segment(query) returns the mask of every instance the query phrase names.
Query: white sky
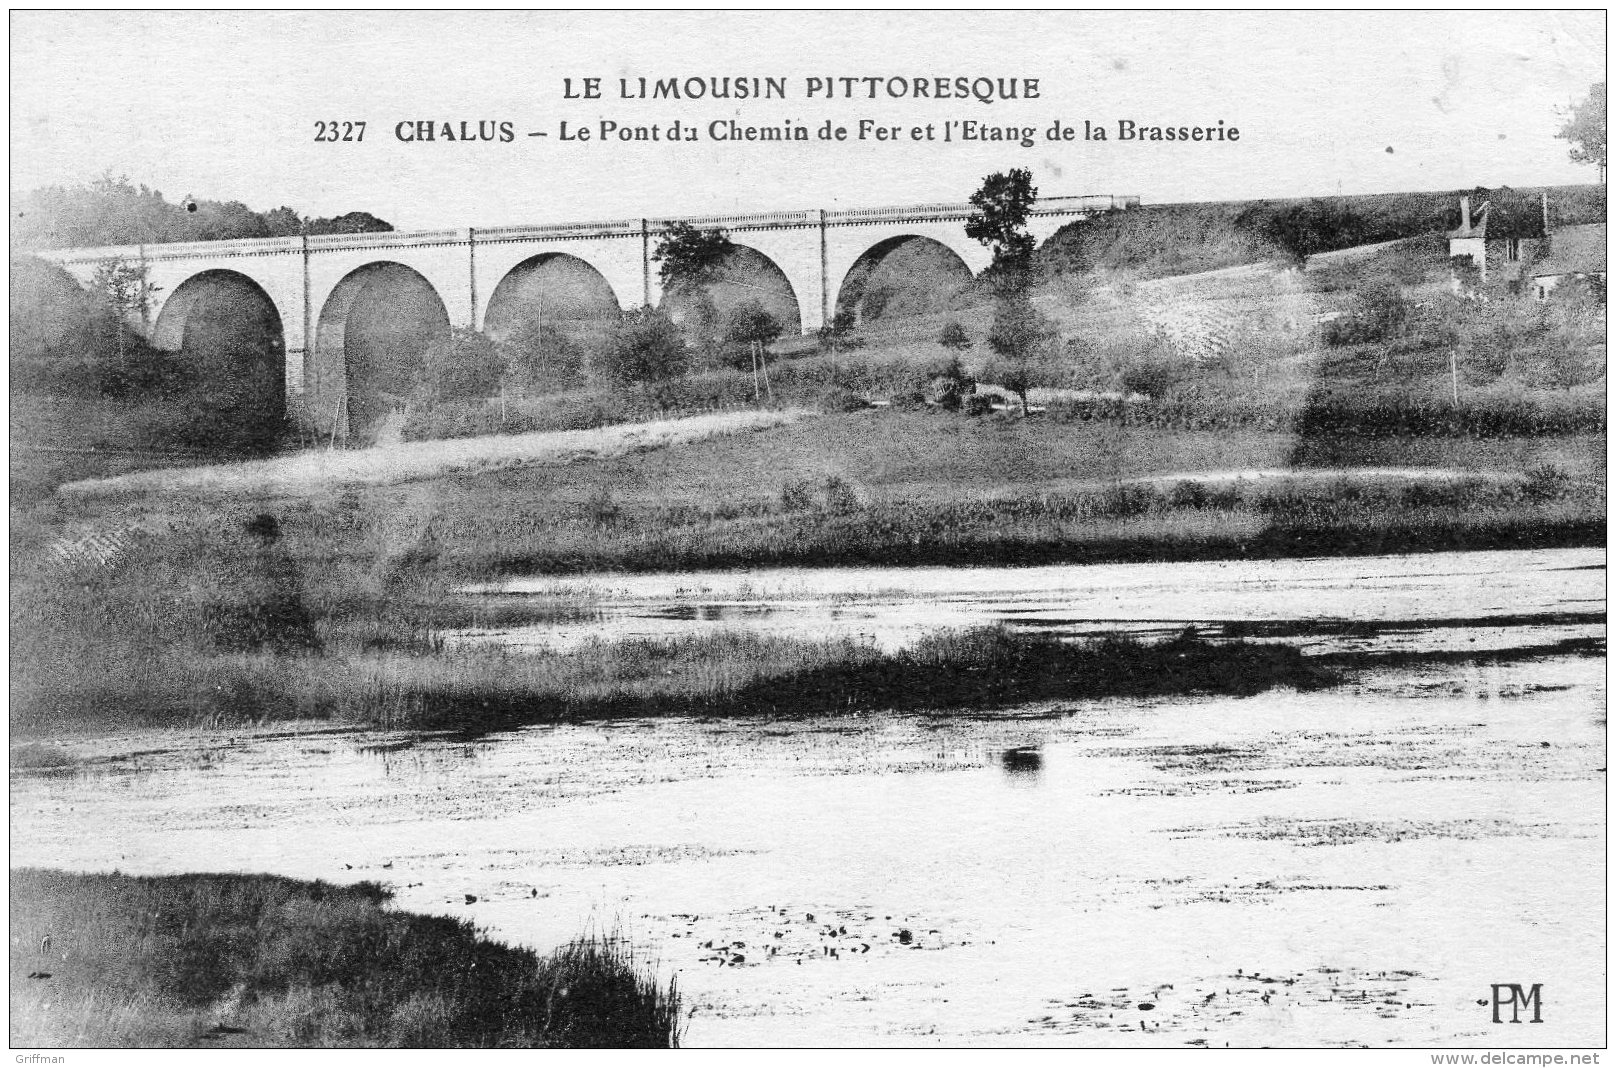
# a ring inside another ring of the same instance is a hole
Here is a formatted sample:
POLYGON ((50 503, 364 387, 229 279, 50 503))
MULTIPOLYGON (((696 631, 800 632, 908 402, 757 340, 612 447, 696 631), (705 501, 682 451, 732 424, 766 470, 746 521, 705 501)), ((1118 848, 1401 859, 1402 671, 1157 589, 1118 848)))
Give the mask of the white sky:
POLYGON ((241 200, 261 210, 285 203, 309 215, 366 209, 405 229, 963 200, 988 171, 1029 165, 1043 196, 1126 192, 1156 202, 1595 181, 1594 169, 1569 163, 1556 114, 1605 75, 1605 17, 1602 12, 748 13, 13 12, 11 16, 11 188, 87 180, 109 168, 167 194, 241 200), (1229 123, 1243 131, 1239 144, 1039 143, 1034 147, 929 143, 685 144, 559 144, 557 124, 592 125, 604 116, 626 124, 737 118, 745 124, 879 121, 908 127, 955 118, 1046 129, 1056 117, 1080 128, 1085 117, 1114 130, 1118 118, 1170 125, 1229 123), (1043 98, 988 106, 971 101, 802 100, 805 75, 1038 77, 1043 98), (720 76, 789 76, 786 101, 655 102, 614 100, 617 77, 720 76), (512 120, 518 136, 511 144, 402 144, 392 130, 402 119, 512 120), (367 119, 364 144, 315 144, 318 119, 367 119), (611 92, 601 101, 562 100, 562 77, 602 76, 611 92))

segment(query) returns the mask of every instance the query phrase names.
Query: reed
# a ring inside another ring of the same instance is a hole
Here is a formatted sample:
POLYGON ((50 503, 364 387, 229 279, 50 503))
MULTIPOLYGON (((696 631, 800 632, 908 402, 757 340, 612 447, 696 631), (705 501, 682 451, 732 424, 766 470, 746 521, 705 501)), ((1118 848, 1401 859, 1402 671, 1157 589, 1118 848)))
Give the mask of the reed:
POLYGON ((663 983, 622 937, 590 934, 546 955, 489 940, 468 921, 386 909, 389 891, 371 882, 344 886, 267 875, 199 874, 153 877, 21 869, 10 874, 11 1044, 28 1047, 132 1048, 181 1047, 677 1047, 685 1014, 676 984, 663 983))

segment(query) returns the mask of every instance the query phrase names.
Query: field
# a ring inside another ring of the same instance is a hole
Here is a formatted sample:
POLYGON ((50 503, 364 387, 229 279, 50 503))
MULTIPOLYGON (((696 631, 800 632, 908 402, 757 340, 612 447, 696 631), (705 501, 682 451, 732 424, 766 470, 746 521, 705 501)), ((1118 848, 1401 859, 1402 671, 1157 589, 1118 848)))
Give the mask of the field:
POLYGON ((547 956, 486 940, 466 921, 384 909, 390 892, 371 882, 342 886, 263 875, 194 875, 146 877, 23 869, 10 873, 10 1039, 12 1046, 69 1048, 458 1047, 664 1047, 677 1046, 683 1017, 677 988, 663 985, 615 938, 590 935, 547 956))

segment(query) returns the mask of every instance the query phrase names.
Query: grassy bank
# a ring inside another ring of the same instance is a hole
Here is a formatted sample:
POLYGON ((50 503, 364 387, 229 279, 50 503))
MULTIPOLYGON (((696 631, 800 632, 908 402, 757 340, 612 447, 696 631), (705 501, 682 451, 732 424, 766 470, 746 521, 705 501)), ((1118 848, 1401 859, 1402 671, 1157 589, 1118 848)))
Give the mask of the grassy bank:
MULTIPOLYGON (((247 478, 197 490, 63 494, 12 519, 13 724, 34 733, 58 725, 238 721, 314 715, 366 722, 442 722, 461 715, 501 720, 563 716, 771 710, 769 693, 815 663, 844 660, 843 651, 750 650, 769 680, 743 693, 748 676, 714 691, 592 693, 525 682, 527 664, 444 658, 439 634, 466 621, 453 587, 518 571, 567 573, 839 564, 1009 564, 1245 558, 1603 544, 1605 524, 1603 437, 1597 435, 1500 439, 1303 437, 1255 430, 1195 431, 874 409, 813 416, 748 434, 712 436, 673 447, 506 468, 428 473, 414 481, 309 488, 295 493, 247 478), (1305 457, 1311 462, 1404 469, 1377 473, 1299 469, 1271 478, 1216 473, 1282 470, 1305 457)), ((681 645, 667 667, 695 677, 742 654, 681 645)), ((635 656, 611 659, 623 677, 633 678, 635 656)), ((575 669, 555 662, 531 668, 540 674, 575 669)), ((788 711, 835 708, 810 699, 788 711)))
POLYGON ((1326 684, 1333 676, 1313 669, 1298 651, 1280 644, 1212 643, 1189 637, 1148 644, 1124 636, 1074 643, 992 627, 937 632, 894 654, 849 641, 797 641, 736 632, 680 639, 598 643, 573 653, 410 662, 410 669, 378 689, 380 720, 390 725, 491 728, 535 719, 676 714, 807 716, 875 710, 992 710, 1040 700, 1206 693, 1251 694, 1282 685, 1305 688, 1326 684))
POLYGON ((565 653, 543 649, 519 653, 488 650, 335 651, 295 656, 266 653, 223 655, 198 649, 161 651, 143 671, 124 664, 105 672, 81 661, 70 671, 17 683, 12 726, 19 736, 73 727, 218 724, 300 719, 329 719, 387 727, 479 732, 532 723, 664 715, 756 715, 788 717, 880 710, 989 710, 1037 700, 1212 693, 1247 694, 1280 685, 1308 687, 1329 679, 1286 645, 1180 639, 1153 644, 1122 637, 1077 643, 985 627, 933 634, 896 653, 851 640, 806 640, 730 631, 668 639, 595 640, 565 653))
POLYGON ((487 940, 467 921, 387 910, 388 891, 368 882, 345 887, 265 875, 194 875, 147 877, 24 869, 10 873, 10 1040, 13 1047, 664 1047, 678 1045, 682 1013, 677 989, 661 986, 619 941, 589 936, 546 956, 487 940))

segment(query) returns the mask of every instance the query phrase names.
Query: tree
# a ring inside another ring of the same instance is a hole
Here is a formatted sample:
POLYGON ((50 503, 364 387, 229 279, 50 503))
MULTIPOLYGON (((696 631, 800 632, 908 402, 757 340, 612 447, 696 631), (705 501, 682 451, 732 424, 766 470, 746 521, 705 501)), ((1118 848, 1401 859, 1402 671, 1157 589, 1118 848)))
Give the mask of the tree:
POLYGON ((1037 197, 1030 170, 1015 168, 1006 173, 995 173, 987 177, 980 188, 970 196, 970 204, 977 209, 965 222, 966 236, 992 249, 993 261, 989 270, 1000 288, 1023 289, 1030 285, 1032 258, 1036 243, 1025 227, 1026 219, 1037 197))
POLYGON ((90 281, 90 290, 110 313, 110 327, 114 335, 116 351, 120 365, 125 362, 127 353, 126 336, 129 329, 129 319, 138 317, 144 324, 149 314, 153 295, 161 289, 148 281, 148 267, 144 263, 132 264, 117 258, 109 258, 98 265, 90 281))
MULTIPOLYGON (((1298 265, 1304 265, 1309 256, 1326 251, 1331 251, 1366 243, 1374 237, 1367 222, 1340 200, 1315 198, 1304 203, 1287 205, 1270 215, 1261 225, 1264 235, 1290 255, 1298 265)), ((1241 218, 1254 217, 1254 213, 1248 210, 1241 218)))
POLYGON ((161 192, 131 183, 126 176, 114 176, 110 171, 86 185, 45 187, 11 198, 13 246, 23 248, 152 244, 178 241, 241 239, 311 234, 391 231, 392 225, 365 212, 351 212, 332 219, 303 219, 295 210, 284 206, 260 213, 239 202, 187 199, 181 204, 168 203, 161 192))
POLYGON ((993 259, 989 272, 995 291, 994 322, 987 341, 997 357, 991 374, 1020 397, 1023 415, 1028 412, 1027 393, 1031 378, 1030 360, 1039 353, 1053 332, 1047 320, 1031 305, 1032 255, 1036 245, 1024 224, 1037 195, 1028 170, 1020 169, 990 175, 969 200, 978 211, 967 219, 965 234, 992 249, 993 259))
POLYGON ((121 316, 146 318, 149 314, 152 298, 161 288, 148 282, 148 268, 146 264, 132 264, 117 258, 110 258, 100 263, 92 276, 90 288, 111 311, 121 316))
POLYGON ((983 372, 984 376, 1016 394, 1021 402, 1023 416, 1028 412, 1028 390, 1032 384, 1034 360, 1043 354, 1058 335, 1054 325, 1034 307, 1030 299, 1023 295, 1003 298, 996 302, 993 322, 987 341, 996 357, 983 372))
POLYGON ((1607 147, 1606 82, 1592 84, 1587 98, 1564 112, 1565 121, 1555 136, 1571 143, 1569 158, 1576 163, 1594 163, 1598 168, 1600 183, 1606 180, 1607 147))
POLYGON ((733 250, 734 246, 723 229, 699 229, 687 223, 675 222, 668 224, 654 251, 653 258, 659 265, 659 276, 665 291, 704 287, 716 280, 723 261, 733 250))
POLYGON ((390 232, 394 230, 393 225, 367 212, 355 211, 332 218, 309 219, 303 226, 302 233, 308 236, 335 234, 353 234, 377 232, 390 232))
POLYGON ((642 309, 627 314, 597 357, 595 370, 613 385, 653 388, 682 375, 688 365, 688 353, 684 340, 675 324, 663 314, 651 309, 642 309))
POLYGON ((756 343, 766 346, 778 339, 783 332, 783 325, 758 300, 745 300, 730 311, 726 322, 725 337, 729 342, 749 345, 756 343))

